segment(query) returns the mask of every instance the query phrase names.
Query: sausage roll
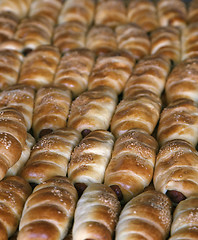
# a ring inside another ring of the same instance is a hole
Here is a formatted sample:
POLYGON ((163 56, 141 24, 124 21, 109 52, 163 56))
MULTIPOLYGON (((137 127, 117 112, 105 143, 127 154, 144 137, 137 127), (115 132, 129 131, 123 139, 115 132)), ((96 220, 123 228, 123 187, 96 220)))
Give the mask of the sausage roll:
POLYGON ((172 225, 171 226, 171 236, 168 240, 180 240, 185 239, 192 240, 196 240, 198 236, 198 222, 197 218, 198 214, 198 196, 197 194, 193 196, 191 196, 187 199, 180 202, 177 206, 174 212, 172 225))
POLYGON ((48 45, 46 46, 41 46, 31 52, 26 56, 22 65, 18 83, 23 84, 21 83, 26 84, 36 89, 43 87, 52 83, 54 78, 55 72, 60 59, 60 53, 59 51, 56 47, 48 45))
POLYGON ((1 232, 0 239, 2 240, 6 240, 14 234, 17 229, 22 213, 23 208, 26 200, 31 193, 31 188, 30 186, 25 180, 18 176, 9 176, 11 177, 7 177, 0 182, 0 207, 1 205, 0 212, 0 226, 1 232))
POLYGON ((161 95, 164 90, 166 81, 167 78, 170 70, 170 61, 160 55, 154 55, 150 56, 147 56, 142 59, 136 64, 132 74, 125 86, 123 94, 123 98, 128 98, 134 96, 139 89, 139 91, 144 90, 148 90, 159 96, 161 95))
POLYGON ((157 138, 160 145, 164 145, 167 142, 174 139, 181 139, 185 140, 189 142, 193 145, 196 146, 196 145, 198 141, 198 108, 196 104, 191 100, 185 99, 179 99, 171 103, 165 108, 163 110, 161 114, 157 131, 157 138))
POLYGON ((109 53, 113 51, 117 50, 117 44, 115 32, 109 27, 104 25, 94 25, 89 31, 87 35, 86 42, 86 47, 90 49, 96 53, 97 55, 109 53))
POLYGON ((139 59, 149 54, 150 50, 150 41, 146 32, 146 31, 137 25, 133 23, 130 23, 126 24, 117 26, 115 30, 116 32, 116 36, 118 44, 118 48, 120 49, 124 49, 132 53, 136 59, 139 59))
POLYGON ((73 149, 81 140, 81 136, 79 132, 73 129, 68 128, 64 128, 55 131, 43 137, 33 146, 30 157, 20 174, 25 180, 29 182, 33 185, 35 184, 39 184, 57 175, 62 176, 66 176, 68 163, 69 162, 71 153, 73 149))
POLYGON ((88 85, 88 89, 93 89, 99 86, 107 86, 113 89, 118 95, 122 92, 127 81, 132 72, 132 70, 135 64, 135 60, 132 54, 131 53, 124 50, 120 50, 120 51, 113 52, 97 58, 96 63, 93 68, 92 72, 89 78, 88 85))
POLYGON ((157 156, 153 180, 154 185, 156 190, 168 195, 172 201, 172 202, 176 204, 185 199, 195 194, 197 194, 198 190, 198 153, 194 147, 188 142, 184 140, 176 139, 166 143, 164 146, 162 146, 157 156))
POLYGON ((79 196, 87 186, 93 183, 103 183, 105 171, 108 164, 110 160, 113 147, 114 143, 114 138, 113 134, 105 130, 95 130, 89 134, 84 138, 82 140, 78 146, 76 146, 71 156, 71 159, 69 163, 68 172, 68 177, 72 182, 75 186, 78 191, 79 196))
POLYGON ((126 203, 133 197, 144 191, 144 188, 148 186, 152 180, 153 174, 156 155, 158 149, 158 145, 156 140, 151 136, 143 130, 137 129, 132 129, 125 133, 116 140, 114 148, 112 153, 112 157, 108 166, 105 173, 105 178, 104 183, 112 188, 116 193, 119 199, 122 203, 126 203))
POLYGON ((32 127, 35 138, 37 138, 41 137, 47 133, 51 132, 54 130, 65 127, 68 115, 71 102, 71 93, 68 89, 63 86, 48 86, 46 87, 40 88, 37 92, 35 99, 35 103, 33 116, 32 127))
POLYGON ((99 129, 107 130, 109 128, 110 122, 115 110, 117 104, 118 98, 116 92, 112 89, 108 87, 104 86, 100 86, 94 89, 84 92, 80 95, 73 101, 71 105, 71 109, 68 120, 68 126, 80 131, 83 137, 87 135, 91 131, 99 129))
POLYGON ((115 137, 117 138, 124 133, 131 129, 137 128, 145 130, 148 134, 152 134, 156 126, 160 116, 161 106, 162 105, 160 97, 148 90, 140 90, 134 96, 130 96, 120 101, 116 108, 115 112, 112 118, 111 125, 111 130, 115 137))
POLYGON ((157 10, 153 1, 149 0, 130 0, 128 6, 127 11, 128 9, 127 14, 128 22, 137 24, 147 32, 150 32, 157 28, 159 25, 157 17, 157 10))
POLYGON ((77 22, 66 22, 56 26, 54 29, 53 40, 53 45, 59 48, 59 49, 61 53, 65 53, 67 51, 72 49, 81 48, 85 47, 85 40, 87 29, 85 25, 81 23, 77 22))
POLYGON ((171 60, 176 64, 177 63, 181 60, 181 47, 180 34, 180 30, 177 28, 172 26, 168 26, 166 27, 162 27, 158 28, 151 32, 151 37, 150 35, 151 41, 151 54, 158 54, 171 60))
POLYGON ((182 34, 182 60, 186 60, 185 59, 198 57, 198 22, 197 22, 189 24, 183 31, 182 34))
POLYGON ((116 235, 115 240, 137 240, 135 239, 142 240, 162 240, 167 239, 170 229, 172 219, 171 215, 171 211, 172 207, 169 198, 165 195, 159 192, 152 190, 148 190, 135 197, 128 202, 124 207, 120 215, 118 223, 116 229, 116 235))
POLYGON ((67 52, 63 55, 57 68, 54 81, 54 84, 67 86, 66 87, 72 92, 73 99, 74 98, 78 96, 87 89, 88 85, 88 79, 95 61, 95 54, 90 50, 85 48, 81 48, 79 49, 74 49, 67 52))
POLYGON ((95 1, 93 0, 69 0, 65 1, 62 9, 58 18, 58 23, 60 24, 66 22, 74 22, 72 21, 78 22, 87 26, 91 25, 93 21, 95 9, 95 1))
POLYGON ((20 85, 13 85, 7 88, 3 91, 0 94, 0 108, 5 107, 11 107, 16 109, 22 113, 26 124, 27 130, 30 130, 32 123, 33 112, 34 102, 35 93, 33 89, 30 87, 22 84, 20 85))
POLYGON ((198 22, 198 1, 196 0, 191 0, 189 3, 188 15, 188 19, 187 19, 189 24, 193 23, 198 22))
POLYGON ((168 78, 165 86, 166 98, 167 102, 170 103, 178 99, 187 98, 185 99, 190 99, 198 103, 198 58, 190 58, 180 63, 173 69, 168 78))
POLYGON ((126 7, 124 1, 120 0, 98 0, 96 5, 95 22, 96 25, 106 25, 113 28, 121 24, 123 24, 127 22, 127 14, 126 7))
POLYGON ((157 6, 158 16, 159 22, 161 26, 173 26, 181 28, 183 28, 186 26, 187 18, 187 9, 185 4, 184 1, 180 0, 176 0, 172 1, 168 0, 160 0, 157 2, 157 6))
POLYGON ((1 0, 0 3, 0 12, 10 12, 14 14, 21 19, 27 16, 32 0, 1 0))
POLYGON ((73 240, 98 239, 111 240, 114 234, 114 230, 117 222, 120 211, 120 204, 114 192, 109 187, 98 183, 94 183, 88 186, 79 200, 76 209, 74 219, 74 223, 72 232, 73 234, 73 240))
POLYGON ((9 168, 13 166, 20 158, 23 150, 24 149, 27 137, 27 131, 24 118, 22 114, 18 111, 15 109, 6 107, 0 109, 0 180, 4 178, 5 175, 9 168))
POLYGON ((19 40, 23 41, 24 45, 24 53, 26 54, 35 49, 41 45, 47 45, 51 43, 51 39, 53 31, 53 26, 50 21, 46 18, 42 16, 33 16, 35 17, 30 17, 22 19, 22 20, 18 26, 17 30, 14 37, 19 40))
POLYGON ((28 198, 26 202, 23 210, 22 217, 20 222, 19 229, 18 240, 35 239, 35 235, 37 239, 53 239, 60 240, 64 238, 67 234, 70 226, 72 222, 75 208, 77 200, 77 193, 74 187, 66 177, 57 176, 35 187, 34 191, 28 198))

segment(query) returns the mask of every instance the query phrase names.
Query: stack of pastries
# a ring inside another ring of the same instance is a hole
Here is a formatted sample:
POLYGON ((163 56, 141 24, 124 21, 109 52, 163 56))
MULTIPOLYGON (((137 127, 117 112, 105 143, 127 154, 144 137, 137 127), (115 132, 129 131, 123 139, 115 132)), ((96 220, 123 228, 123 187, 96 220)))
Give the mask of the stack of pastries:
POLYGON ((0 0, 0 240, 165 240, 198 239, 198 76, 198 0, 191 0, 188 4, 180 0, 0 0))

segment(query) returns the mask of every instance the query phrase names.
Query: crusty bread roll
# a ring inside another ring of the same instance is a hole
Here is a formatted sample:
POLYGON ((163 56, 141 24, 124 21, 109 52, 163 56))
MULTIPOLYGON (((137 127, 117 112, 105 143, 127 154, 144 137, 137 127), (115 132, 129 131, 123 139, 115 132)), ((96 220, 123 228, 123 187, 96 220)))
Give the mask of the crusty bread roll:
POLYGON ((95 55, 91 50, 84 48, 80 48, 78 49, 74 49, 67 52, 61 57, 59 64, 57 68, 54 80, 54 84, 66 86, 72 93, 73 98, 77 97, 79 95, 86 90, 87 90, 88 84, 88 79, 95 61, 95 55))
POLYGON ((153 1, 149 0, 130 0, 128 5, 127 12, 128 22, 132 22, 135 23, 141 27, 146 31, 148 32, 152 31, 158 27, 159 25, 157 17, 157 10, 155 5, 153 1))
POLYGON ((60 59, 60 54, 59 50, 55 47, 50 45, 45 45, 47 46, 41 46, 37 48, 26 56, 22 65, 18 83, 23 84, 21 83, 26 84, 36 89, 43 87, 52 83, 54 78, 55 72, 60 59))
POLYGON ((98 183, 94 183, 88 186, 79 200, 76 209, 74 219, 74 223, 72 233, 73 231, 73 240, 100 239, 111 240, 114 234, 114 230, 117 222, 120 211, 120 204, 115 194, 109 187, 98 183))
POLYGON ((149 54, 150 52, 150 41, 146 31, 137 25, 133 23, 127 23, 129 24, 125 24, 117 26, 115 30, 119 49, 124 49, 132 53, 135 58, 138 59, 139 59, 149 54))
POLYGON ((88 85, 88 89, 90 90, 95 88, 99 86, 106 86, 112 88, 118 95, 122 92, 135 64, 135 59, 131 53, 124 50, 119 50, 121 51, 112 52, 98 57, 89 78, 88 85))
POLYGON ((132 74, 125 86, 123 94, 123 98, 128 98, 134 96, 137 92, 138 91, 144 90, 148 90, 159 96, 161 95, 164 90, 166 80, 170 71, 170 61, 160 55, 151 55, 153 56, 149 56, 145 57, 138 62, 135 66, 132 74))
POLYGON ((172 201, 176 204, 188 197, 198 193, 198 153, 194 147, 188 142, 183 140, 176 139, 166 143, 164 146, 162 146, 157 156, 154 174, 153 182, 156 190, 168 195, 172 201))
POLYGON ((176 208, 174 212, 172 225, 171 226, 171 236, 168 240, 180 240, 185 239, 192 240, 196 240, 198 236, 198 222, 197 218, 198 214, 198 195, 196 194, 195 196, 191 196, 185 200, 181 201, 176 208))
POLYGON ((167 102, 170 103, 175 101, 176 100, 184 98, 186 99, 190 99, 197 103, 198 103, 198 93, 197 95, 198 89, 198 58, 191 58, 184 61, 183 61, 176 66, 175 67, 170 74, 167 80, 165 88, 167 102))
POLYGON ((2 240, 6 240, 14 234, 17 229, 21 216, 24 205, 27 198, 31 193, 31 188, 30 186, 25 180, 18 176, 11 176, 4 179, 0 182, 0 206, 1 204, 0 213, 0 227, 1 231, 0 238, 2 240))
POLYGON ((54 28, 53 39, 53 45, 59 48, 60 52, 63 53, 67 52, 67 51, 72 49, 81 48, 85 47, 86 36, 87 28, 84 24, 77 22, 65 22, 63 23, 58 25, 54 28))
POLYGON ((66 176, 68 163, 70 159, 71 153, 74 147, 78 144, 81 139, 81 136, 79 132, 73 129, 65 128, 54 131, 53 133, 47 135, 42 138, 33 146, 30 157, 20 174, 25 180, 33 184, 39 184, 57 175, 62 176, 66 176))
POLYGON ((78 191, 79 195, 81 194, 86 187, 93 183, 103 183, 105 171, 108 164, 110 160, 112 151, 114 144, 114 137, 112 133, 105 130, 95 130, 82 139, 78 146, 76 146, 71 156, 71 159, 69 163, 68 172, 68 177, 72 182, 75 186, 78 191))
POLYGON ((171 207, 172 209, 171 203, 167 196, 161 193, 154 190, 148 190, 135 197, 128 202, 124 207, 120 215, 118 223, 116 229, 116 235, 115 240, 159 240, 164 240, 168 237, 172 219, 171 214, 171 207))
POLYGON ((3 91, 0 94, 0 108, 5 107, 10 107, 15 109, 21 112, 23 115, 26 124, 27 130, 31 130, 30 129, 32 125, 32 120, 33 114, 35 91, 30 87, 22 84, 20 85, 13 85, 7 88, 3 91))
POLYGON ((22 19, 22 20, 18 26, 17 30, 15 33, 14 37, 19 40, 23 41, 25 50, 24 49, 24 53, 28 53, 29 51, 33 50, 42 45, 47 45, 51 43, 51 39, 53 31, 53 26, 50 21, 46 18, 42 16, 32 16, 34 17, 29 17, 22 19))
POLYGON ((97 55, 109 53, 117 50, 117 44, 115 32, 109 27, 105 25, 93 25, 89 30, 87 34, 86 41, 86 47, 90 49, 96 53, 97 55))
POLYGON ((54 130, 62 128, 66 126, 66 123, 69 112, 71 101, 71 93, 66 87, 62 86, 57 86, 53 85, 55 86, 49 86, 43 87, 38 90, 36 94, 35 101, 33 116, 32 127, 35 138, 38 138, 54 130))
POLYGON ((135 196, 142 192, 150 183, 152 179, 153 175, 155 160, 158 147, 157 141, 154 138, 144 131, 139 129, 132 129, 125 133, 116 140, 114 148, 112 153, 112 157, 108 166, 105 173, 105 178, 104 183, 107 185, 112 187, 117 194, 121 202, 125 203, 135 196))
POLYGON ((165 26, 167 27, 162 27, 158 28, 151 32, 151 37, 150 35, 151 43, 151 52, 152 56, 154 54, 162 55, 161 56, 171 60, 176 64, 176 63, 180 62, 181 58, 181 34, 178 28, 171 26, 165 26))
POLYGON ((67 126, 75 129, 81 132, 83 136, 87 135, 91 131, 99 129, 107 130, 109 128, 110 122, 115 110, 117 104, 118 98, 116 92, 112 89, 106 86, 100 86, 94 89, 84 92, 80 95, 72 102, 71 106, 71 110, 69 115, 68 122, 67 126))
POLYGON ((124 1, 120 0, 98 0, 96 5, 95 22, 96 25, 106 25, 113 28, 121 24, 123 24, 127 22, 127 14, 126 7, 124 1))
POLYGON ((177 100, 171 103, 165 108, 163 110, 160 117, 159 125, 157 131, 157 138, 160 145, 164 145, 167 142, 174 139, 182 139, 187 141, 193 145, 196 146, 196 145, 198 141, 198 107, 192 100, 184 99, 177 100))
POLYGON ((88 26, 92 24, 94 16, 95 8, 95 1, 93 0, 69 0, 65 1, 61 11, 58 18, 58 23, 60 24, 66 22, 71 22, 75 21, 85 25, 88 26))
POLYGON ((0 3, 0 12, 9 12, 13 13, 18 17, 21 19, 25 17, 28 13, 32 0, 1 0, 0 3))
POLYGON ((66 177, 57 176, 37 186, 27 200, 24 207, 20 223, 19 228, 18 240, 35 239, 35 235, 37 239, 53 239, 60 240, 64 238, 67 234, 73 218, 75 207, 77 200, 77 193, 74 187, 66 177))
POLYGON ((12 85, 16 84, 19 74, 21 68, 21 64, 23 60, 23 58, 22 54, 13 50, 4 49, 0 50, 0 89, 3 90, 7 87, 12 85))
POLYGON ((20 158, 23 150, 25 146, 25 144, 27 137, 27 132, 24 118, 22 114, 15 109, 6 107, 0 109, 0 180, 4 178, 5 175, 9 168, 13 166, 20 158))
POLYGON ((115 137, 117 138, 124 133, 133 128, 137 128, 145 130, 148 134, 152 134, 158 122, 160 116, 161 106, 161 101, 159 96, 148 90, 141 90, 136 92, 136 94, 130 96, 120 101, 116 108, 115 112, 112 118, 111 125, 111 130, 115 137))
POLYGON ((160 0, 157 2, 157 6, 158 16, 159 22, 161 26, 173 26, 181 28, 183 28, 186 26, 187 16, 187 9, 185 4, 184 1, 180 0, 176 0, 172 1, 168 0, 160 0))
POLYGON ((188 13, 188 17, 187 19, 189 24, 193 23, 198 22, 198 1, 196 0, 191 0, 189 3, 188 13))

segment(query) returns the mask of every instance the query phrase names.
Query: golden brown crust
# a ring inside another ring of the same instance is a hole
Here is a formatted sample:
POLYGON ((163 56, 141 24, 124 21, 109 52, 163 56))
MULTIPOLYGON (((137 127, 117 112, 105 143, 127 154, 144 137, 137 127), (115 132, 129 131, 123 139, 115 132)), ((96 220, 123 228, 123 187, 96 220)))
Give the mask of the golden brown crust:
POLYGON ((120 211, 120 205, 113 191, 107 186, 98 183, 94 183, 89 186, 84 192, 77 204, 74 220, 73 231, 73 240, 96 239, 100 240, 104 239, 111 240, 112 238, 115 227, 118 220, 118 216, 120 211))
POLYGON ((113 152, 112 153, 112 157, 105 173, 105 179, 104 183, 109 186, 114 185, 118 185, 122 192, 123 196, 122 202, 126 203, 128 201, 134 196, 135 196, 143 191, 145 187, 149 185, 152 179, 153 175, 156 153, 158 148, 158 144, 154 138, 144 131, 139 129, 133 129, 125 133, 116 140, 113 152))
POLYGON ((37 186, 27 200, 24 207, 22 216, 19 227, 19 231, 18 240, 32 239, 34 235, 39 239, 45 238, 48 239, 63 239, 66 235, 68 231, 72 221, 74 213, 76 203, 77 199, 77 193, 74 187, 66 177, 57 176, 37 186))
POLYGON ((171 203, 169 199, 163 194, 154 190, 149 190, 144 192, 130 200, 124 207, 120 215, 118 223, 116 229, 116 240, 130 240, 128 239, 134 240, 136 239, 141 240, 145 240, 149 239, 156 240, 162 240, 167 238, 169 233, 172 218, 171 217, 171 203))

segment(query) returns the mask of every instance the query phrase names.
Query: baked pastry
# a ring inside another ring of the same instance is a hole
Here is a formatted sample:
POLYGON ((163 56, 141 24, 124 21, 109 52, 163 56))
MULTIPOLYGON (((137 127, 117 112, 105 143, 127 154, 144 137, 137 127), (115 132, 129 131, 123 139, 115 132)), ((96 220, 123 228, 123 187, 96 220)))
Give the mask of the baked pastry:
POLYGON ((138 62, 135 66, 132 74, 125 86, 123 94, 123 99, 128 98, 136 95, 138 91, 144 90, 148 90, 159 96, 161 95, 164 90, 165 86, 166 80, 170 71, 170 69, 171 65, 169 60, 165 58, 160 55, 151 55, 153 56, 149 56, 145 57, 138 62))
POLYGON ((94 89, 84 92, 80 95, 73 101, 71 105, 71 109, 68 120, 67 126, 75 129, 82 133, 83 136, 85 136, 91 131, 99 129, 107 130, 109 128, 110 122, 116 107, 118 99, 116 92, 112 89, 106 86, 100 86, 94 89))
POLYGON ((95 25, 106 25, 113 28, 121 24, 123 24, 127 22, 127 14, 126 7, 124 1, 120 0, 98 0, 96 6, 95 19, 95 25))
POLYGON ((169 26, 169 25, 181 28, 183 28, 186 26, 187 18, 187 9, 185 4, 184 1, 180 0, 176 0, 172 1, 168 0, 159 0, 157 3, 157 9, 159 22, 161 26, 169 26))
POLYGON ((172 60, 174 64, 180 62, 181 58, 181 43, 180 38, 181 40, 181 34, 179 29, 175 27, 171 26, 165 26, 167 27, 162 27, 158 28, 151 32, 150 38, 151 40, 151 54, 157 54, 167 58, 168 59, 172 60))
POLYGON ((190 58, 197 58, 198 56, 198 22, 196 22, 188 25, 182 32, 182 60, 184 60, 190 58))
POLYGON ((22 20, 18 26, 17 30, 15 33, 14 38, 23 42, 24 46, 24 53, 26 54, 33 50, 42 45, 47 45, 51 43, 51 39, 53 31, 53 26, 50 21, 46 18, 42 16, 32 16, 34 17, 29 17, 22 19, 22 20))
POLYGON ((72 49, 81 48, 85 47, 86 36, 87 28, 84 24, 77 22, 65 22, 63 23, 58 25, 54 28, 53 41, 53 45, 59 48, 60 52, 63 53, 64 53, 72 49))
POLYGON ((95 1, 93 0, 68 0, 64 2, 63 6, 58 18, 58 23, 71 22, 75 21, 80 23, 86 25, 87 27, 92 24, 94 16, 95 8, 95 1))
POLYGON ((139 59, 149 54, 150 52, 150 41, 146 31, 137 25, 133 23, 127 23, 129 24, 125 24, 117 26, 115 30, 119 49, 124 49, 132 53, 135 58, 138 59, 139 59))
POLYGON ((196 196, 191 196, 187 199, 180 202, 177 206, 174 212, 172 225, 171 226, 171 236, 168 240, 176 240, 185 239, 192 240, 196 240, 198 236, 198 224, 197 220, 198 210, 198 195, 194 195, 196 196))
POLYGON ((82 139, 78 146, 75 147, 73 153, 72 151, 71 159, 69 163, 68 172, 68 178, 72 181, 78 192, 80 196, 85 188, 93 183, 103 183, 105 171, 108 164, 110 160, 112 151, 114 144, 114 137, 112 133, 105 130, 95 130, 82 139))
POLYGON ((32 0, 32 1, 28 15, 29 17, 42 16, 46 18, 50 21, 52 25, 56 25, 55 24, 57 21, 58 16, 60 12, 63 2, 62 0, 52 0, 54 1, 48 0, 32 0))
POLYGON ((95 55, 91 50, 84 48, 80 48, 78 49, 74 49, 67 52, 61 57, 59 64, 57 68, 54 80, 54 84, 67 86, 66 87, 72 92, 73 99, 74 98, 78 96, 87 89, 88 85, 88 79, 95 61, 95 55))
POLYGON ((30 87, 22 84, 20 85, 13 85, 5 89, 4 91, 0 92, 0 108, 5 107, 9 107, 13 108, 22 113, 26 124, 27 130, 30 130, 32 123, 33 112, 34 102, 35 93, 33 89, 30 87))
POLYGON ((43 87, 52 83, 54 78, 55 72, 60 59, 60 54, 59 50, 55 47, 53 46, 47 45, 45 46, 41 46, 37 48, 26 56, 22 65, 20 74, 18 82, 20 84, 26 84, 36 89, 43 87))
POLYGON ((27 198, 31 193, 31 188, 30 186, 25 180, 18 176, 11 176, 4 179, 0 182, 0 203, 1 207, 0 212, 0 216, 1 240, 6 240, 14 234, 17 229, 21 216, 23 208, 24 205, 27 198))
POLYGON ((109 27, 105 25, 93 25, 89 30, 86 37, 86 47, 90 49, 96 53, 97 55, 109 53, 117 50, 117 44, 115 32, 109 27))
POLYGON ((35 187, 34 191, 29 197, 26 202, 23 210, 22 217, 20 222, 19 229, 18 240, 25 240, 33 238, 42 239, 63 239, 67 234, 73 218, 75 207, 77 200, 77 193, 74 187, 66 177, 57 176, 35 187))
POLYGON ((112 154, 112 157, 108 166, 105 173, 105 178, 104 183, 112 188, 116 193, 119 199, 122 203, 126 203, 133 197, 143 192, 144 188, 148 186, 151 182, 153 175, 154 168, 156 155, 158 149, 158 145, 156 140, 151 136, 143 130, 137 129, 132 129, 125 133, 116 140, 112 154))
POLYGON ((73 149, 81 140, 81 136, 79 132, 73 129, 65 128, 54 131, 54 132, 43 137, 33 146, 30 157, 20 174, 25 180, 29 182, 33 185, 42 183, 47 180, 57 175, 62 176, 66 176, 68 163, 70 159, 71 153, 73 149))
POLYGON ((185 199, 195 194, 197 194, 198 190, 198 153, 194 147, 188 142, 183 140, 176 139, 166 143, 164 146, 162 146, 157 156, 153 180, 154 185, 156 190, 168 195, 172 201, 172 202, 176 204, 185 199))
POLYGON ((57 86, 53 85, 55 86, 49 86, 43 87, 38 90, 36 94, 34 108, 32 127, 35 138, 37 138, 41 137, 47 133, 54 131, 54 130, 62 128, 66 126, 66 123, 69 112, 69 110, 71 102, 71 93, 68 89, 63 86, 57 86))
POLYGON ((25 144, 27 137, 27 132, 26 128, 25 121, 22 114, 16 110, 12 108, 5 107, 0 109, 0 163, 0 179, 1 181, 4 177, 9 168, 13 166, 19 159, 25 146, 25 144))
POLYGON ((128 4, 127 13, 128 22, 137 24, 138 25, 145 30, 145 31, 150 32, 157 28, 159 25, 157 15, 157 10, 155 5, 153 1, 149 0, 130 0, 128 4))
POLYGON ((141 90, 136 92, 136 94, 130 96, 120 101, 116 108, 115 112, 112 118, 111 125, 111 130, 115 137, 117 138, 124 133, 131 129, 137 128, 145 130, 148 134, 152 134, 158 122, 160 116, 161 106, 161 101, 160 97, 156 95, 152 92, 148 90, 141 90))
POLYGON ((109 187, 98 183, 94 183, 87 187, 77 204, 75 212, 73 230, 72 229, 73 236, 73 240, 96 239, 100 239, 111 240, 113 236, 115 227, 117 222, 120 211, 120 204, 115 194, 109 187))
POLYGON ((129 201, 124 207, 120 215, 118 223, 116 229, 116 235, 115 240, 136 240, 134 239, 143 240, 164 240, 168 237, 172 219, 171 214, 171 210, 172 208, 171 203, 167 196, 159 192, 153 190, 149 190, 140 194, 129 201))
POLYGON ((184 98, 186 99, 190 99, 197 103, 198 103, 198 93, 197 95, 198 89, 198 58, 189 58, 175 66, 173 70, 171 72, 168 78, 165 86, 165 90, 167 103, 170 103, 175 101, 175 100, 184 98))
POLYGON ((193 145, 196 146, 196 145, 198 141, 198 108, 196 104, 191 100, 185 99, 179 99, 171 103, 165 108, 163 110, 160 117, 159 124, 157 131, 157 138, 160 145, 163 145, 167 142, 174 139, 182 139, 187 141, 193 145))
POLYGON ((198 22, 198 1, 196 0, 191 0, 189 3, 188 13, 188 17, 187 19, 189 24, 193 23, 198 22))
POLYGON ((0 51, 0 90, 4 90, 7 87, 16 84, 19 74, 21 68, 21 64, 23 60, 23 58, 22 54, 13 50, 3 49, 1 50, 0 51))
POLYGON ((1 0, 0 3, 0 12, 10 12, 14 14, 21 19, 27 16, 32 0, 1 0))
POLYGON ((132 70, 135 64, 135 60, 132 54, 131 53, 124 50, 119 50, 121 51, 112 52, 108 54, 101 56, 98 57, 89 78, 88 85, 88 89, 91 90, 99 86, 106 86, 112 88, 118 95, 122 92, 127 81, 132 72, 132 70))

